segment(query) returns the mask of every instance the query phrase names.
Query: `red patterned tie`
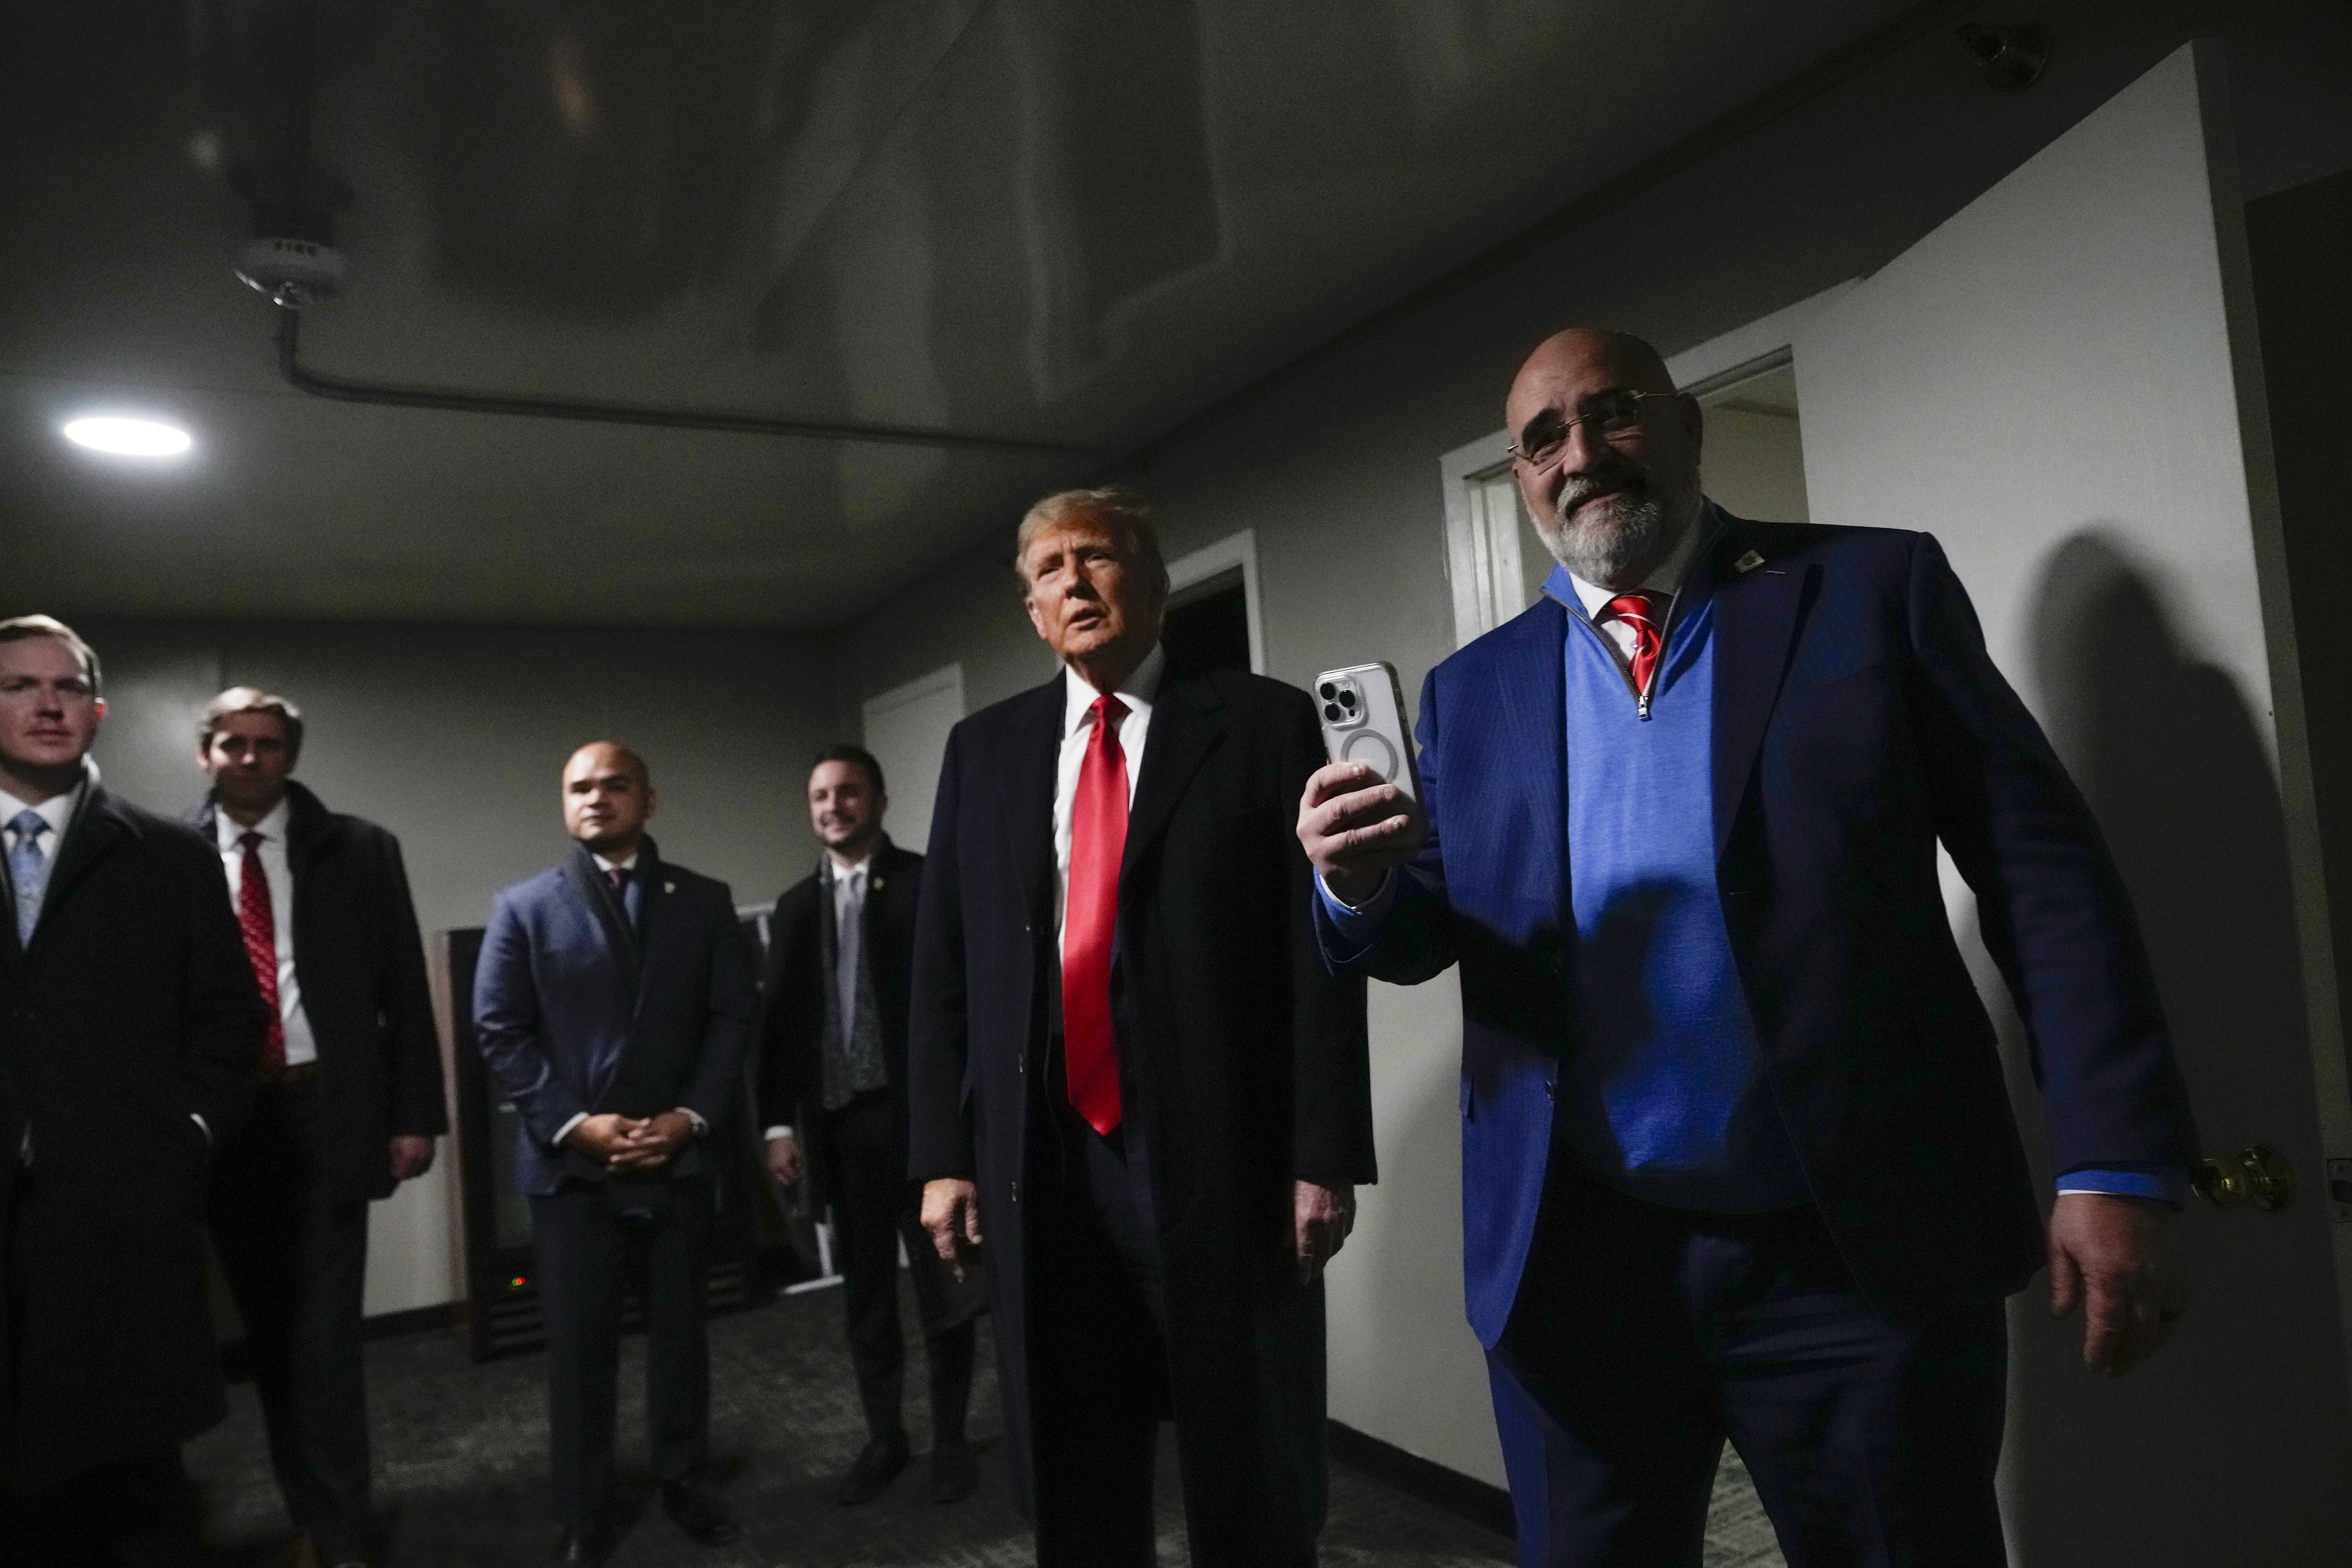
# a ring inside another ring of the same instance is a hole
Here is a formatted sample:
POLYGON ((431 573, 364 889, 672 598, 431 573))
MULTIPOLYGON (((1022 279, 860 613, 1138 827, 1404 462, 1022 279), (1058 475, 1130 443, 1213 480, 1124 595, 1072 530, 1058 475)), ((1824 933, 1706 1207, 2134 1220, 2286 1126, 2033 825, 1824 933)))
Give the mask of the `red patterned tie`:
POLYGON ((284 1069, 286 1045, 279 1004, 278 968, 272 896, 259 853, 262 835, 249 830, 239 837, 243 850, 238 899, 238 914, 245 947, 269 1014, 268 1035, 261 1063, 265 1074, 274 1076, 284 1069))
POLYGON ((1646 695, 1651 691, 1651 684, 1664 643, 1653 615, 1652 595, 1642 592, 1615 596, 1604 606, 1615 617, 1632 626, 1634 634, 1634 647, 1629 663, 1637 692, 1646 695))
POLYGON ((1070 1105, 1099 1132, 1106 1135, 1122 1121, 1121 1100, 1110 1005, 1109 982, 1117 910, 1117 889, 1129 816, 1128 767, 1117 732, 1129 710, 1118 698, 1104 694, 1093 705, 1093 724, 1076 791, 1063 946, 1062 985, 1066 1090, 1070 1105))

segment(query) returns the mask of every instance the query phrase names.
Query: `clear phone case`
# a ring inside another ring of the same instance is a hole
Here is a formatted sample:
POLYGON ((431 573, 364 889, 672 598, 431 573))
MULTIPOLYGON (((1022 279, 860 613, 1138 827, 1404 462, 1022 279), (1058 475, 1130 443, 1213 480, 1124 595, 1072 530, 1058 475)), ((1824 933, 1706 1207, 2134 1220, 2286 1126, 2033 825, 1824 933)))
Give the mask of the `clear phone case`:
POLYGON ((1370 765, 1383 782, 1392 783, 1417 800, 1420 793, 1414 748, 1405 725, 1400 684, 1394 668, 1384 661, 1326 671, 1317 677, 1312 691, 1318 706, 1328 753, 1333 762, 1356 762, 1370 765))

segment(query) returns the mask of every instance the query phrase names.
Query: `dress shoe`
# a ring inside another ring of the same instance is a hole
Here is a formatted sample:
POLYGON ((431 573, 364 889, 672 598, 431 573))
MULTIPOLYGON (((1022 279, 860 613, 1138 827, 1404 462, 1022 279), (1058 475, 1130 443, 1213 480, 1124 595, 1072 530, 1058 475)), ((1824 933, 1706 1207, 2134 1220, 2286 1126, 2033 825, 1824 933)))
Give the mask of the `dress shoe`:
POLYGON ((609 1529, 600 1525, 587 1528, 567 1526, 559 1534, 551 1562, 572 1568, 602 1568, 610 1556, 614 1544, 609 1529))
POLYGON ((931 1457, 929 1495, 934 1503, 945 1504, 960 1501, 970 1496, 976 1488, 978 1476, 975 1453, 967 1441, 936 1442, 931 1457))
POLYGON ((733 1542, 741 1534, 739 1523, 730 1515, 715 1495, 693 1481, 667 1481, 662 1486, 663 1509, 685 1533, 703 1546, 719 1546, 733 1542))
POLYGON ((909 1462, 909 1449, 903 1436, 893 1440, 876 1438, 868 1441, 836 1490, 836 1501, 844 1506, 861 1504, 875 1500, 909 1462))

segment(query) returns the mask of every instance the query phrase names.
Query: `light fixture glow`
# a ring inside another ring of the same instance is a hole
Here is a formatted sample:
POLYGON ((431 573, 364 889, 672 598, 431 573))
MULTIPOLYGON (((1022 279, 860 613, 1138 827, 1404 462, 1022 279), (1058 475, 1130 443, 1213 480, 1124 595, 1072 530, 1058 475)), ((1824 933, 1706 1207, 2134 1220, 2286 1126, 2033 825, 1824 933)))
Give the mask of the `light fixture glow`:
POLYGON ((110 416, 93 416, 76 419, 64 425, 62 433, 72 442, 88 448, 114 455, 142 457, 172 457, 187 451, 193 443, 188 433, 174 426, 147 420, 110 416))

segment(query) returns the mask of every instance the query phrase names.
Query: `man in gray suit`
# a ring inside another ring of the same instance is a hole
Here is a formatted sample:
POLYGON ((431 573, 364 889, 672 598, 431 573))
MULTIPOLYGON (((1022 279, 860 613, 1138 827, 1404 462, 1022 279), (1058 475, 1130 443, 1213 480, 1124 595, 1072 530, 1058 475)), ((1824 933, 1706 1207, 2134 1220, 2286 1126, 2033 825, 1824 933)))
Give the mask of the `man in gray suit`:
POLYGON ((610 1553, 620 1298, 625 1260, 641 1251, 647 1323, 647 1402, 652 1452, 666 1510, 686 1532, 707 1546, 735 1540, 739 1529, 705 1485, 709 1397, 704 1296, 715 1180, 699 1142, 722 1121, 741 1070, 753 997, 751 964, 727 886, 663 861, 645 828, 656 802, 644 760, 625 745, 600 742, 580 748, 563 770, 562 803, 574 850, 556 866, 497 895, 477 972, 473 1007, 478 1047, 520 1114, 517 1180, 531 1201, 536 1260, 549 1342, 551 1438, 561 1563, 600 1563, 610 1553))

